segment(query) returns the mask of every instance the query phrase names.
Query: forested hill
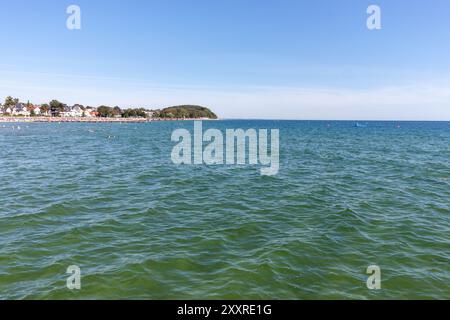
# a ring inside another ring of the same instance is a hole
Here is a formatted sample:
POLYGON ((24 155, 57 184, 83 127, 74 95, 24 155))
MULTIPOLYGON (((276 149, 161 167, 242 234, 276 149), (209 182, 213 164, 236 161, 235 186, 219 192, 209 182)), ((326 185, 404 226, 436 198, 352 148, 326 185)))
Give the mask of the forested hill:
POLYGON ((174 106, 162 109, 158 113, 159 118, 202 118, 217 119, 217 115, 208 108, 200 106, 194 105, 182 105, 178 106, 174 106))

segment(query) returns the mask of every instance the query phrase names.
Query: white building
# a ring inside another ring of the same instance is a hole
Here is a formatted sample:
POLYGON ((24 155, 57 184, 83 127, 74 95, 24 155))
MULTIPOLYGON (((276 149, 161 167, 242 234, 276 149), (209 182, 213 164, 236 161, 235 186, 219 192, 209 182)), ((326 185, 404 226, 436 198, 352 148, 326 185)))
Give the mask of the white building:
POLYGON ((60 112, 60 116, 65 117, 82 117, 83 115, 83 111, 80 105, 75 105, 71 107, 68 107, 70 106, 65 107, 63 112, 60 112))
POLYGON ((25 105, 21 103, 17 103, 12 109, 12 110, 11 114, 14 116, 30 116, 30 112, 27 109, 26 105, 25 105))
POLYGON ((89 117, 90 118, 95 117, 95 114, 96 110, 94 108, 90 107, 86 107, 83 113, 85 117, 89 117))
POLYGON ((144 111, 148 118, 152 118, 154 116, 155 112, 153 111, 145 110, 147 111, 144 111))
POLYGON ((82 117, 83 113, 83 110, 80 105, 74 105, 72 108, 71 113, 72 111, 72 116, 75 117, 82 117))
POLYGON ((41 111, 40 106, 34 106, 31 108, 34 112, 34 114, 38 116, 41 115, 41 111))

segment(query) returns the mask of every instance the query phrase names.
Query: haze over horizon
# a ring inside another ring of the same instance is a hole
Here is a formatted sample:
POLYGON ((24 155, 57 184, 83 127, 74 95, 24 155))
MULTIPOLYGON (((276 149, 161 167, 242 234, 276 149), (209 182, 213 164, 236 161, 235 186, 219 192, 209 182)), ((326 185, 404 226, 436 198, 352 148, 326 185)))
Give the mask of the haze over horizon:
POLYGON ((187 2, 178 0, 160 2, 134 1, 119 3, 112 1, 50 1, 18 1, 8 3, 8 9, 0 12, 0 36, 8 47, 0 52, 0 100, 9 95, 37 103, 58 99, 69 104, 102 105, 155 108, 184 104, 196 104, 209 107, 222 118, 357 120, 450 120, 450 19, 450 3, 445 0, 434 1, 432 6, 424 1, 364 1, 352 0, 341 3, 326 1, 234 1, 219 2, 203 1, 187 2), (369 31, 366 26, 367 7, 373 3, 381 7, 383 29, 369 31), (81 9, 81 30, 67 30, 66 25, 66 7, 76 3, 81 9))

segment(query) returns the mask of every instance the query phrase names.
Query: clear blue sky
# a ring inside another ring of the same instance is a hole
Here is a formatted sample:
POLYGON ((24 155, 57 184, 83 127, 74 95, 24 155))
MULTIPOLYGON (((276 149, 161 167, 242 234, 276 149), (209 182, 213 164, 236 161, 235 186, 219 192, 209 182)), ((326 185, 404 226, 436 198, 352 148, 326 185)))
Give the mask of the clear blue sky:
POLYGON ((335 119, 420 119, 450 120, 450 0, 398 0, 392 1, 336 0, 255 0, 111 1, 1 0, 0 17, 0 38, 2 42, 0 53, 0 100, 10 94, 39 104, 56 98, 67 103, 100 104, 127 106, 160 107, 180 103, 192 103, 210 106, 222 117, 238 118, 335 119), (380 5, 382 14, 382 30, 370 31, 366 28, 366 9, 371 4, 380 5), (70 31, 66 27, 66 8, 71 4, 80 5, 82 29, 70 31))

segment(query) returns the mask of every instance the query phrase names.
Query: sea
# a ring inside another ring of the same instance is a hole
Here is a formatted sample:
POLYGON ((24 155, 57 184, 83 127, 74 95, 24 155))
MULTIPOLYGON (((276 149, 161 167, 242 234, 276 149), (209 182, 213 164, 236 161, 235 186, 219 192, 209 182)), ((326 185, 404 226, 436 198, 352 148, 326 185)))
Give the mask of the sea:
POLYGON ((219 120, 203 122, 203 129, 279 129, 279 170, 275 176, 261 175, 260 166, 251 164, 179 165, 173 163, 171 153, 176 143, 170 139, 174 130, 183 128, 193 133, 194 121, 172 121, 141 123, 0 123, 0 299, 449 299, 450 293, 450 122, 424 122, 219 120), (69 285, 73 278, 71 266, 79 269, 79 289, 69 285), (373 286, 375 275, 379 282, 378 288, 373 286))

